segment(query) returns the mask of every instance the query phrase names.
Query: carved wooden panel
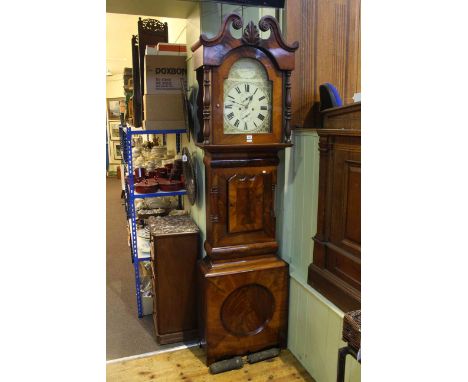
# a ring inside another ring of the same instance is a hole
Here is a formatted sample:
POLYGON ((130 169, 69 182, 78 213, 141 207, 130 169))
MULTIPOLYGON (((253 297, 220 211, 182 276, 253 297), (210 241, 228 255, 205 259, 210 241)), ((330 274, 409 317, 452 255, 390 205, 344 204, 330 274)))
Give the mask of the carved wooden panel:
POLYGON ((274 297, 270 291, 264 286, 255 283, 243 286, 233 291, 225 300, 221 308, 221 320, 226 330, 232 334, 239 336, 251 336, 256 334, 263 330, 268 322, 270 321, 274 311, 274 297))
POLYGON ((138 127, 142 127, 142 94, 140 84, 140 72, 138 50, 138 35, 133 35, 131 40, 132 56, 132 64, 133 72, 132 70, 133 86, 133 97, 132 101, 133 107, 133 122, 134 126, 138 127))
POLYGON ((145 72, 144 63, 144 57, 146 50, 146 45, 155 45, 161 42, 168 42, 168 26, 167 22, 162 22, 158 20, 154 19, 143 19, 139 18, 138 25, 138 46, 139 56, 140 86, 142 94, 145 94, 144 83, 144 76, 145 72))
POLYGON ((309 265, 308 283, 323 294, 342 310, 346 311, 360 308, 361 268, 361 199, 360 186, 361 182, 360 127, 360 104, 355 104, 344 107, 331 109, 325 112, 325 124, 323 129, 318 129, 320 157, 319 184, 319 199, 317 217, 317 232, 314 239, 313 263, 309 265), (343 125, 354 128, 343 129, 343 125), (346 123, 342 122, 346 119, 350 120, 346 123))
POLYGON ((318 127, 320 118, 317 112, 319 100, 319 85, 326 82, 331 82, 337 87, 345 104, 352 103, 353 94, 360 91, 360 0, 287 0, 286 5, 286 39, 301 41, 296 57, 296 69, 292 75, 292 125, 304 127, 318 127))
POLYGON ((356 143, 352 142, 348 144, 334 143, 332 158, 333 166, 330 185, 333 190, 329 195, 331 203, 330 222, 330 231, 328 237, 329 244, 327 249, 326 268, 332 273, 344 280, 355 288, 360 290, 360 192, 360 148, 356 143))
POLYGON ((234 168, 230 169, 213 169, 213 182, 217 184, 218 193, 216 195, 216 201, 212 199, 214 210, 218 215, 218 221, 214 221, 212 242, 214 246, 228 246, 270 241, 275 240, 275 221, 273 201, 273 186, 276 181, 276 169, 268 168, 234 168))
POLYGON ((228 358, 277 346, 283 347, 286 345, 287 329, 288 297, 288 267, 285 262, 272 256, 258 261, 227 263, 214 267, 210 265, 207 256, 200 264, 200 316, 202 346, 207 350, 207 365, 221 358, 228 358))
POLYGON ((360 153, 359 148, 354 145, 347 145, 335 144, 333 148, 334 149, 333 160, 334 171, 332 173, 333 197, 331 209, 331 223, 329 239, 345 250, 349 251, 357 255, 360 251, 360 153))
POLYGON ((227 180, 228 186, 228 229, 229 233, 234 233, 259 230, 263 228, 264 188, 263 176, 259 175, 249 176, 244 176, 236 174, 227 180))
POLYGON ((253 151, 243 148, 236 152, 226 152, 222 150, 218 152, 205 152, 204 162, 207 167, 206 176, 206 186, 207 202, 206 211, 207 217, 205 249, 208 255, 215 259, 224 259, 256 255, 277 253, 278 245, 275 236, 276 219, 275 215, 274 196, 277 179, 277 165, 279 161, 276 151, 266 150, 253 151))

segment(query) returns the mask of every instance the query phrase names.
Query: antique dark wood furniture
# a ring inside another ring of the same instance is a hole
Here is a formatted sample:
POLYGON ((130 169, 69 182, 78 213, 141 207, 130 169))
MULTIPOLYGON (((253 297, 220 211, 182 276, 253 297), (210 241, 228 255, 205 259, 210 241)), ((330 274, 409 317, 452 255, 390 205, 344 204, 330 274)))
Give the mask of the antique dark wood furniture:
POLYGON ((339 349, 337 373, 337 382, 344 382, 346 361, 346 357, 349 353, 351 355, 361 363, 360 347, 361 348, 361 310, 357 310, 346 313, 343 320, 343 328, 342 339, 349 344, 345 347, 339 349))
POLYGON ((144 76, 145 72, 144 61, 144 57, 147 45, 155 45, 161 42, 168 42, 168 24, 155 19, 143 19, 139 18, 138 25, 138 36, 132 35, 132 49, 133 79, 134 87, 133 104, 134 122, 134 126, 138 127, 142 127, 143 111, 142 95, 144 94, 144 76))
POLYGON ((144 94, 144 75, 145 71, 144 62, 144 58, 146 50, 146 45, 156 45, 161 42, 168 42, 168 24, 155 19, 143 19, 139 18, 138 25, 138 42, 139 64, 140 86, 141 90, 141 94, 144 94))
POLYGON ((191 340, 198 338, 197 311, 196 304, 197 300, 196 265, 198 257, 199 239, 199 229, 189 216, 166 216, 162 217, 152 217, 148 218, 151 235, 151 259, 153 278, 153 317, 157 342, 161 344, 165 344, 191 340))
POLYGON ((317 233, 313 239, 314 243, 313 262, 309 267, 308 274, 308 283, 344 311, 360 309, 360 276, 361 206, 361 194, 360 190, 361 178, 360 139, 361 135, 360 124, 361 103, 323 110, 323 129, 316 129, 319 136, 320 163, 319 172, 319 194, 317 224, 317 233))
POLYGON ((208 365, 223 358, 254 352, 276 346, 285 347, 287 334, 288 282, 288 265, 277 256, 278 245, 275 234, 274 192, 276 184, 279 151, 290 145, 290 78, 294 65, 294 53, 298 46, 297 42, 289 46, 283 41, 276 19, 270 16, 263 17, 258 24, 262 31, 271 30, 269 39, 261 39, 256 25, 252 21, 247 25, 240 40, 233 38, 228 28, 241 29, 244 20, 236 13, 225 17, 219 34, 211 39, 203 35, 192 47, 199 86, 204 92, 199 98, 200 124, 203 128, 202 142, 197 145, 204 150, 206 182, 206 239, 204 246, 207 255, 200 264, 199 282, 201 286, 200 300, 200 319, 202 344, 206 351, 208 365))
POLYGON ((142 94, 140 84, 140 77, 138 51, 138 35, 133 35, 131 40, 132 56, 132 67, 133 89, 132 103, 133 105, 133 125, 136 127, 142 127, 142 94))

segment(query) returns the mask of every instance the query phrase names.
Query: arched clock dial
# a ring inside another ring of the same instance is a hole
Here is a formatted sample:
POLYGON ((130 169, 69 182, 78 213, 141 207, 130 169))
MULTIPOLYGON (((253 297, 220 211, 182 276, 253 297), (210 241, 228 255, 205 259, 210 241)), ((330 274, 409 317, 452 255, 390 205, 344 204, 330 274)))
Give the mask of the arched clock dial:
POLYGON ((227 78, 224 82, 224 102, 223 106, 224 124, 224 134, 250 134, 271 133, 271 83, 267 78, 265 70, 261 64, 256 60, 248 58, 244 58, 237 61, 232 67, 227 78))

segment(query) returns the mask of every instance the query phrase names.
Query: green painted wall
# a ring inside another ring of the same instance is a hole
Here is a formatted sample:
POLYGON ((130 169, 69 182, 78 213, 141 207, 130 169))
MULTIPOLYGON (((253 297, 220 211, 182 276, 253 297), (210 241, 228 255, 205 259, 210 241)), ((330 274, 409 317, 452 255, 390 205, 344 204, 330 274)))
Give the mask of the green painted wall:
MULTIPOLYGON (((200 251, 204 254, 203 244, 205 239, 206 226, 205 211, 205 191, 204 184, 205 174, 203 160, 204 155, 202 150, 195 146, 195 143, 192 139, 187 145, 191 154, 194 162, 197 181, 197 199, 195 204, 191 208, 191 214, 194 220, 200 228, 200 251)), ((191 45, 198 40, 202 30, 201 25, 202 18, 201 15, 201 5, 197 4, 192 11, 187 20, 186 37, 188 58, 187 56, 187 72, 188 88, 193 87, 199 88, 196 80, 192 57, 192 53, 190 49, 191 45)), ((188 198, 184 201, 188 204, 188 198)), ((194 122, 198 125, 198 120, 194 122)))

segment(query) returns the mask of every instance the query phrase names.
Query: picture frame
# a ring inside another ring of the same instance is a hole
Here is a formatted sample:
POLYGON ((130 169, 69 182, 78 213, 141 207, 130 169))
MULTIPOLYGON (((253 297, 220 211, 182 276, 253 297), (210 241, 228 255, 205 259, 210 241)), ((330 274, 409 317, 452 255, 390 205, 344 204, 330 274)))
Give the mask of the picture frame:
POLYGON ((108 119, 111 120, 120 120, 120 101, 125 101, 125 97, 120 97, 118 98, 107 98, 107 107, 108 119))
POLYGON ((119 131, 120 121, 115 121, 109 120, 108 123, 108 135, 110 140, 113 141, 120 141, 120 135, 119 131))
POLYGON ((120 162, 122 158, 121 146, 120 142, 112 141, 112 157, 114 161, 118 161, 120 162))

